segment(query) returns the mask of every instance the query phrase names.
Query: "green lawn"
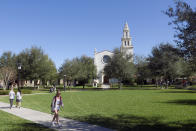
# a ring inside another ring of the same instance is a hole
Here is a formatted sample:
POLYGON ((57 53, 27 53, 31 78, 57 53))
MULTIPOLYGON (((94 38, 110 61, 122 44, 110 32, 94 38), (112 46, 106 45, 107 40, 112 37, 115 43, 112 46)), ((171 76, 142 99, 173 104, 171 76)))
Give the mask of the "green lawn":
POLYGON ((54 131, 51 129, 49 129, 37 124, 32 123, 31 121, 25 120, 10 114, 2 111, 0 109, 0 131, 54 131))
MULTIPOLYGON (((119 130, 178 130, 178 129, 185 130, 196 130, 196 92, 187 90, 167 89, 161 90, 128 90, 94 91, 88 91, 62 92, 62 95, 65 107, 61 110, 60 115, 66 117, 94 124, 97 124, 102 126, 119 130)), ((35 95, 24 96, 22 105, 26 107, 41 111, 50 113, 50 103, 52 98, 55 94, 41 94, 35 95)), ((2 101, 8 102, 8 97, 2 97, 2 101)))

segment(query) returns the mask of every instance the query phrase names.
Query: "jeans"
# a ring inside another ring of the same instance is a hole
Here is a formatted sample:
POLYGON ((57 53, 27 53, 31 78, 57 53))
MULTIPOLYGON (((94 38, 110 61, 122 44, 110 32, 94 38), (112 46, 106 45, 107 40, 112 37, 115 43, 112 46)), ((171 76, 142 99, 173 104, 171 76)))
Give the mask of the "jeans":
POLYGON ((10 99, 10 110, 12 108, 14 99, 10 99))

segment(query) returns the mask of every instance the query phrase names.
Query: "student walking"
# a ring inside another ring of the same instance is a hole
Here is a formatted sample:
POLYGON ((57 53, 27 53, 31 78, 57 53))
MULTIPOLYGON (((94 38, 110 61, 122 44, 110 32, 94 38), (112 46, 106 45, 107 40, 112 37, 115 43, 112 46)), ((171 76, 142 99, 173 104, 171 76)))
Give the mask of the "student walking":
POLYGON ((54 85, 53 90, 56 94, 56 85, 54 85))
POLYGON ((22 97, 21 90, 19 88, 16 95, 16 107, 19 107, 20 109, 21 105, 22 97))
POLYGON ((13 91, 13 87, 11 87, 11 91, 9 93, 10 106, 10 110, 12 108, 14 99, 15 99, 15 92, 13 91))
POLYGON ((52 122, 52 126, 56 126, 55 125, 54 121, 56 120, 58 127, 61 127, 61 124, 59 122, 59 117, 58 113, 60 109, 60 107, 63 107, 63 104, 61 95, 60 90, 57 90, 57 92, 55 96, 53 97, 51 105, 51 110, 54 114, 54 116, 52 122))

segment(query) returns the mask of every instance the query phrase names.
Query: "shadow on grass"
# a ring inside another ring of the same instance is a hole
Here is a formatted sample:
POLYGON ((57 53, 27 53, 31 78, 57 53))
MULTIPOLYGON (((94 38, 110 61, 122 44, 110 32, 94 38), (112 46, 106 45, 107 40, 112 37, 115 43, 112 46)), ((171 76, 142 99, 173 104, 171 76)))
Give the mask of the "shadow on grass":
POLYGON ((8 127, 3 127, 1 128, 0 126, 0 130, 13 131, 55 131, 55 130, 45 127, 39 124, 33 123, 20 123, 14 124, 12 123, 9 125, 10 124, 6 125, 8 127))
POLYGON ((179 91, 181 90, 177 91, 176 90, 174 91, 162 91, 158 93, 196 93, 196 91, 189 90, 185 91, 179 91))
POLYGON ((165 103, 173 104, 186 105, 195 105, 196 107, 196 100, 192 99, 188 99, 184 100, 174 100, 166 102, 165 103))
POLYGON ((177 122, 169 123, 164 123, 160 121, 164 119, 163 118, 157 117, 153 117, 149 118, 136 116, 132 115, 127 115, 123 114, 119 115, 116 115, 112 117, 107 117, 99 115, 95 115, 95 114, 93 115, 77 117, 75 119, 86 122, 92 124, 94 124, 109 128, 121 131, 145 131, 166 131, 189 130, 196 130, 196 121, 189 121, 181 123, 177 122))

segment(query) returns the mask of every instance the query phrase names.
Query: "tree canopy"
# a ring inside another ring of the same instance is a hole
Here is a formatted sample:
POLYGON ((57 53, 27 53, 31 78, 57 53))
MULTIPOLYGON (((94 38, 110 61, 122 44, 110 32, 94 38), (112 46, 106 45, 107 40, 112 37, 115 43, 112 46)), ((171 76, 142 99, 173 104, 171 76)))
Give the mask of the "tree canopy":
POLYGON ((48 55, 44 53, 42 49, 37 47, 31 47, 33 48, 23 50, 17 57, 17 63, 20 63, 22 66, 21 71, 20 71, 22 79, 29 80, 37 80, 39 79, 44 81, 48 80, 52 80, 56 79, 57 75, 57 71, 54 63, 48 56, 48 55))
POLYGON ((150 69, 152 74, 155 78, 158 77, 164 77, 164 79, 173 79, 177 77, 183 76, 185 72, 183 71, 187 70, 186 67, 188 68, 188 67, 184 65, 186 65, 185 60, 184 62, 181 56, 180 58, 180 50, 172 45, 168 43, 164 44, 163 43, 156 47, 153 47, 152 52, 152 54, 148 56, 149 65, 149 69, 150 69))
POLYGON ((148 68, 149 62, 148 63, 147 58, 143 56, 135 56, 134 58, 134 62, 136 69, 137 83, 140 84, 146 84, 143 82, 147 79, 152 77, 151 74, 149 67, 148 68))
POLYGON ((179 38, 175 40, 177 44, 180 48, 185 58, 192 66, 193 71, 196 71, 196 8, 195 10, 190 7, 186 2, 181 1, 177 0, 179 1, 175 1, 175 8, 171 7, 165 11, 165 14, 172 18, 172 22, 168 23, 175 25, 174 28, 176 31, 175 37, 179 38))
POLYGON ((71 60, 65 60, 64 64, 59 68, 59 72, 62 78, 63 78, 64 75, 66 75, 66 79, 70 81, 72 81, 76 80, 79 81, 84 87, 84 84, 89 82, 89 80, 91 80, 96 77, 96 67, 95 67, 93 59, 90 57, 85 56, 81 56, 80 58, 77 57, 71 60))
POLYGON ((16 55, 9 51, 8 52, 4 52, 0 58, 0 67, 6 67, 4 66, 9 67, 7 66, 14 68, 16 68, 17 64, 16 66, 16 55))
POLYGON ((107 77, 112 78, 117 78, 120 82, 124 82, 132 80, 134 78, 135 72, 136 71, 133 63, 131 62, 129 62, 131 56, 126 56, 125 58, 125 54, 122 53, 124 52, 119 51, 121 50, 117 48, 113 50, 114 54, 113 56, 108 62, 104 69, 104 73, 107 77))
POLYGON ((0 80, 2 80, 4 84, 4 87, 2 88, 6 89, 10 83, 14 83, 16 79, 16 73, 17 75, 16 66, 16 55, 11 52, 4 52, 0 58, 0 80))

